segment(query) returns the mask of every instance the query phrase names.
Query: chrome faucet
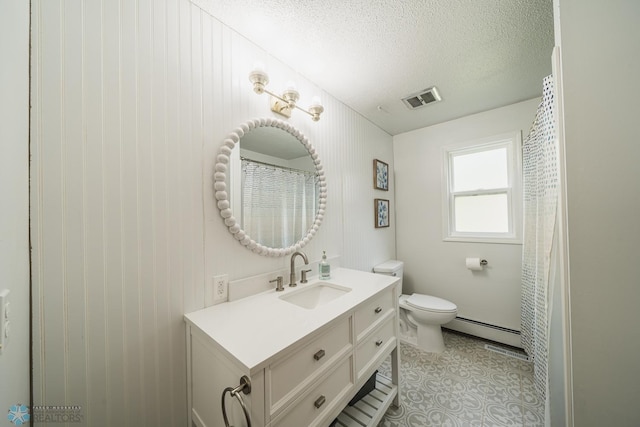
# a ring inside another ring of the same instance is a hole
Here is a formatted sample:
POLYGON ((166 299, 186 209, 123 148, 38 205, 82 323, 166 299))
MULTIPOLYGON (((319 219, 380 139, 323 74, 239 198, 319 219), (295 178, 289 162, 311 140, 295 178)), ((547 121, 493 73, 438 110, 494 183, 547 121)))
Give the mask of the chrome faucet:
POLYGON ((307 256, 303 253, 297 251, 292 254, 290 264, 290 282, 288 286, 293 287, 297 286, 296 282, 295 267, 295 257, 300 255, 303 259, 306 266, 308 264, 308 260, 307 256))

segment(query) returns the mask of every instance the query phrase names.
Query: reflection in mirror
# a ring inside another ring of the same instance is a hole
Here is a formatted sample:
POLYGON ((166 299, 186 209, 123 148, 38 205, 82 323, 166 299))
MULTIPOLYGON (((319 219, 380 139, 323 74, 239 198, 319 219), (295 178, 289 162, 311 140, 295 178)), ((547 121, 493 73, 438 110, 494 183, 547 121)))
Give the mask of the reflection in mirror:
POLYGON ((246 233, 265 246, 276 247, 285 247, 290 246, 303 237, 313 225, 317 208, 317 202, 319 191, 315 172, 306 171, 253 160, 243 153, 242 162, 241 201, 241 226, 246 233))
POLYGON ((268 118, 251 120, 232 132, 225 140, 217 159, 214 187, 221 215, 230 231, 239 242, 256 253, 272 256, 284 256, 302 248, 316 233, 323 219, 326 200, 326 184, 322 165, 315 150, 304 135, 292 126, 280 120, 268 118))

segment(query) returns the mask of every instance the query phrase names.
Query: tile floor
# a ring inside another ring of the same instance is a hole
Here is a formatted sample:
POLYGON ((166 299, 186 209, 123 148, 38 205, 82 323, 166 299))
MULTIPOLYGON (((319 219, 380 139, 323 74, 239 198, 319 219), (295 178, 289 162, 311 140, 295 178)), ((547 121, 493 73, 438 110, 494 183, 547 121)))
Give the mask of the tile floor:
MULTIPOLYGON (((502 345, 444 329, 445 350, 442 354, 427 353, 407 344, 401 344, 401 408, 388 410, 378 427, 425 427, 430 426, 471 427, 544 426, 544 403, 537 397, 533 383, 533 365, 529 362, 507 356, 485 349, 485 344, 502 345)), ((389 375, 390 364, 389 360, 380 367, 380 373, 389 375)))

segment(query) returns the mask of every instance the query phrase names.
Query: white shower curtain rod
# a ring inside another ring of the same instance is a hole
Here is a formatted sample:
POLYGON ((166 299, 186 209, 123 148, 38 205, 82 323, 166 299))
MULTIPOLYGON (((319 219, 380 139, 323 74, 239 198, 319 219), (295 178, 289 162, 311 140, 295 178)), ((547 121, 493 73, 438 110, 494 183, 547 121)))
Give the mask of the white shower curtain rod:
POLYGON ((273 164, 259 161, 252 159, 241 157, 241 160, 254 163, 279 169, 281 169, 293 172, 306 174, 311 175, 317 175, 317 172, 314 172, 297 169, 273 164))

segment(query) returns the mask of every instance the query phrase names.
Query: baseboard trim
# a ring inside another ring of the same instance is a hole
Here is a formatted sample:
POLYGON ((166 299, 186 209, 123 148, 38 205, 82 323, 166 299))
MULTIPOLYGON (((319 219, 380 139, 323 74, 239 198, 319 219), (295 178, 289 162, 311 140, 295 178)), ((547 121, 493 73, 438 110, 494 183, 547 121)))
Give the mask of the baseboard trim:
POLYGON ((513 347, 522 348, 520 333, 519 331, 482 322, 465 318, 457 317, 443 327, 460 332, 508 345, 513 347))

